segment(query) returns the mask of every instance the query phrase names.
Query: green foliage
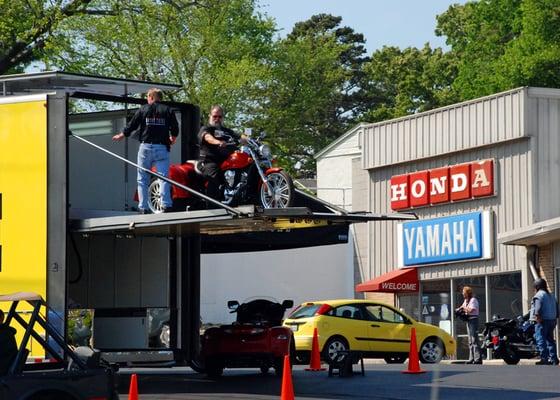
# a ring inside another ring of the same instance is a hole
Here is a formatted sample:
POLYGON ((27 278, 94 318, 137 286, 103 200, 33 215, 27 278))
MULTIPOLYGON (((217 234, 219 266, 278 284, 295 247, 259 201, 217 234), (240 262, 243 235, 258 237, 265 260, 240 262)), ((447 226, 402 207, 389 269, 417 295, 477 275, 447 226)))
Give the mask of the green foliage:
POLYGON ((361 68, 366 61, 363 36, 355 33, 350 27, 339 27, 342 18, 323 14, 312 17, 308 20, 297 24, 287 38, 277 42, 270 66, 268 79, 263 84, 259 102, 247 112, 253 116, 251 122, 259 128, 267 131, 283 165, 289 169, 299 161, 303 165, 300 171, 290 171, 301 176, 314 175, 314 154, 342 134, 348 127, 358 107, 357 99, 361 92, 359 82, 363 75, 361 68))
POLYGON ((452 6, 443 14, 438 17, 438 34, 447 36, 447 42, 452 48, 451 53, 458 59, 458 74, 453 86, 462 99, 469 99, 525 85, 552 87, 560 87, 560 78, 558 71, 560 64, 560 2, 556 0, 481 0, 481 1, 452 6))
POLYGON ((74 16, 84 13, 91 0, 55 0, 46 2, 42 0, 0 0, 0 74, 21 72, 25 66, 41 57, 45 52, 45 48, 50 44, 53 32, 57 29, 61 22, 74 16))
POLYGON ((435 108, 453 103, 458 99, 450 87, 457 72, 454 58, 451 54, 443 52, 441 48, 431 49, 427 43, 423 49, 409 48, 402 50, 396 47, 386 47, 373 53, 371 62, 366 65, 365 69, 369 82, 370 101, 368 109, 361 118, 365 121, 374 122, 398 117, 435 108))
POLYGON ((109 15, 87 16, 67 22, 60 34, 50 62, 67 70, 110 76, 179 83, 183 86, 180 92, 172 95, 177 100, 185 100, 200 106, 202 110, 208 110, 211 104, 218 103, 223 104, 230 115, 237 119, 246 108, 245 103, 254 101, 252 94, 259 81, 263 79, 272 46, 273 23, 256 12, 254 0, 203 0, 195 2, 183 0, 155 2, 151 0, 129 0, 114 3, 106 0, 99 0, 95 2, 97 8, 115 10, 109 15))

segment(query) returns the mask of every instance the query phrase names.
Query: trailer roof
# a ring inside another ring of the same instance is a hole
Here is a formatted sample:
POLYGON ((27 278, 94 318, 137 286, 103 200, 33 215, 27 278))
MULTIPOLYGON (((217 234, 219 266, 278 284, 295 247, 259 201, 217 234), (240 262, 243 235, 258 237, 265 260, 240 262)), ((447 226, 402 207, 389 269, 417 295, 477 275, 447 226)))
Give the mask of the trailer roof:
POLYGON ((59 91, 67 92, 71 94, 76 92, 89 94, 125 97, 144 93, 151 88, 158 88, 167 92, 178 90, 181 86, 177 84, 170 84, 135 80, 112 78, 57 71, 47 71, 43 72, 6 75, 0 76, 0 95, 6 96, 32 94, 59 91))

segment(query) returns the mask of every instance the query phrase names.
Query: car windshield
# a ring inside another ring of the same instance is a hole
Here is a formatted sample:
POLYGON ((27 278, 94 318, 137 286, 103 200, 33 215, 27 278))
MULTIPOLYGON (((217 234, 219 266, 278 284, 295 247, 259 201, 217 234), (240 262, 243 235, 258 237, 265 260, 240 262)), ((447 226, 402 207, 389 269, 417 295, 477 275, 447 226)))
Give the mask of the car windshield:
POLYGON ((323 305, 321 304, 305 304, 307 305, 303 305, 295 310, 294 311, 289 317, 291 319, 305 318, 314 316, 314 315, 318 309, 323 305))

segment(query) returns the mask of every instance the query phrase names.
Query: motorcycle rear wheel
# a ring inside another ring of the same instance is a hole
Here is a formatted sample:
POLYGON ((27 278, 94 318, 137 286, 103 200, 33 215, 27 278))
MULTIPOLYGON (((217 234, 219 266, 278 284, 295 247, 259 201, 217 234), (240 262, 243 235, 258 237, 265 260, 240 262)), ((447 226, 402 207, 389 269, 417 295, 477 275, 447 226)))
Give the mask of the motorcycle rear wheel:
POLYGON ((510 350, 504 353, 502 358, 507 365, 515 365, 519 363, 520 359, 519 355, 518 355, 514 352, 510 350))
POLYGON ((148 206, 150 211, 155 214, 162 213, 163 209, 162 201, 160 193, 161 187, 161 181, 158 179, 152 179, 148 191, 148 206))
POLYGON ((279 171, 268 174, 267 176, 269 191, 264 184, 260 186, 259 195, 260 204, 264 208, 283 208, 292 207, 294 200, 294 186, 291 177, 284 171, 279 171))

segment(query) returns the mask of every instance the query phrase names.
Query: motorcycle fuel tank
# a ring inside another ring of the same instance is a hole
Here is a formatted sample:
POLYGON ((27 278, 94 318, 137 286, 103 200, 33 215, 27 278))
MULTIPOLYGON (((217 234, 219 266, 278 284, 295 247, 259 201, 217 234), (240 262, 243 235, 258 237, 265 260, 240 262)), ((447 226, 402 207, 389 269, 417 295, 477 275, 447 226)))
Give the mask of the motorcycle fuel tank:
POLYGON ((228 157, 221 165, 221 170, 234 169, 239 169, 244 168, 253 162, 252 158, 246 153, 240 151, 236 151, 231 154, 228 157))

